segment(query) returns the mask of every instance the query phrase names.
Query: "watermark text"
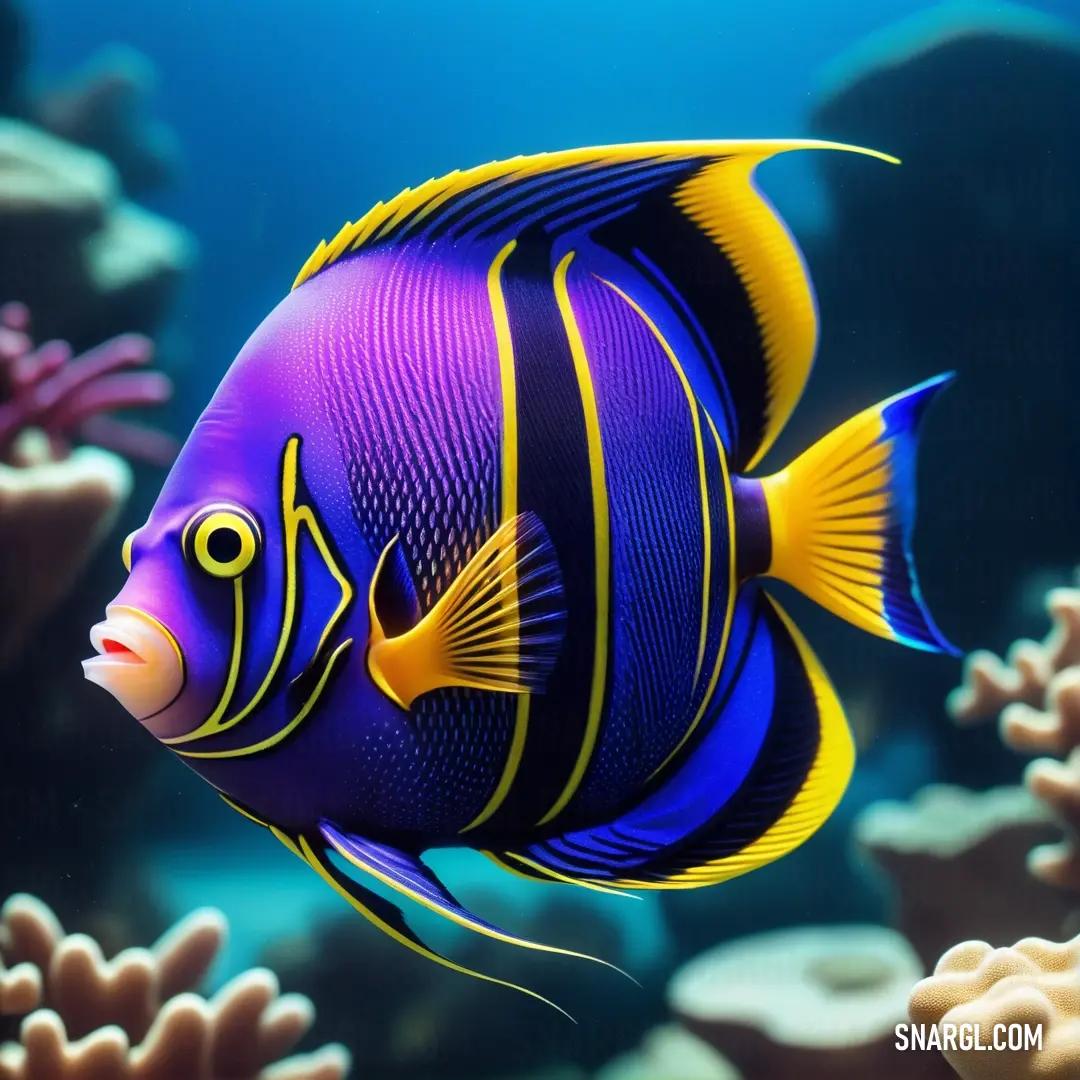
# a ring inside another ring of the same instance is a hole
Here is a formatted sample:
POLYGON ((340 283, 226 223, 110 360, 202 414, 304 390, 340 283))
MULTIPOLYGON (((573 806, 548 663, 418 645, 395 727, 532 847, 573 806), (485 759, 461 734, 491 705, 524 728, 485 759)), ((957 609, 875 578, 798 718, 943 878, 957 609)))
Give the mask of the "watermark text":
POLYGON ((910 1024, 898 1024, 895 1028, 895 1046, 897 1050, 980 1051, 1041 1051, 1043 1031, 1041 1024, 1000 1023, 989 1025, 974 1023, 957 1024, 944 1022, 938 1025, 910 1024))

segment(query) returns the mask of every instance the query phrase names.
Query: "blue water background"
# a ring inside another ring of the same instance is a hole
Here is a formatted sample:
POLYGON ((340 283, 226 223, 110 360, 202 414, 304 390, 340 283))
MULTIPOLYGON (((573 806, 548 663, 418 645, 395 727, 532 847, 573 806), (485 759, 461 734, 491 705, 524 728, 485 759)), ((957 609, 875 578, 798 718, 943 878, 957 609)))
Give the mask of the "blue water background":
MULTIPOLYGON (((205 402, 241 343, 285 292, 314 244, 382 198, 444 171, 522 152, 627 140, 707 137, 776 137, 802 134, 821 66, 872 31, 927 6, 907 0, 684 0, 680 2, 471 0, 467 3, 244 0, 32 0, 37 78, 66 73, 105 43, 126 42, 150 55, 160 72, 154 112, 177 130, 185 155, 179 182, 149 203, 196 233, 202 253, 175 316, 196 372, 184 382, 184 410, 191 416, 205 402)), ((214 903, 231 915, 236 935, 225 971, 250 962, 262 942, 303 925, 321 911, 341 911, 341 901, 262 833, 227 814, 210 791, 162 753, 163 790, 178 817, 190 816, 192 842, 153 843, 142 854, 169 884, 169 902, 177 914, 198 903, 214 903)), ((905 794, 934 770, 924 749, 907 747, 893 764, 864 759, 859 778, 830 831, 845 832, 856 807, 874 797, 905 794)), ((819 227, 826 218, 811 159, 803 157, 770 164, 765 186, 798 232, 819 227)), ((635 938, 644 955, 661 946, 651 904, 635 908, 602 899, 614 916, 634 920, 635 938)), ((1075 18, 1075 0, 1036 5, 1048 13, 1075 18)), ((543 889, 521 889, 522 908, 538 900, 543 889)))

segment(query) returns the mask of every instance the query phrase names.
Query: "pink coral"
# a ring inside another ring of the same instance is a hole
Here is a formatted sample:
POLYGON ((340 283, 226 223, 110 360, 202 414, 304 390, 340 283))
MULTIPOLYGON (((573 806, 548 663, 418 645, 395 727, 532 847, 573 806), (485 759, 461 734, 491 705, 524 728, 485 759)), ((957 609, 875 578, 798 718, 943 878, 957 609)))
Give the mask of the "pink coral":
POLYGON ((0 307, 0 461, 10 461, 12 449, 21 433, 34 427, 44 431, 52 444, 54 456, 64 456, 75 438, 136 458, 166 465, 175 457, 176 445, 171 437, 148 427, 118 420, 110 415, 115 410, 163 403, 172 395, 171 381, 161 372, 141 370, 153 357, 153 343, 141 334, 126 334, 112 339, 74 359, 67 343, 53 340, 36 347, 28 334, 30 318, 25 305, 10 303, 0 307))

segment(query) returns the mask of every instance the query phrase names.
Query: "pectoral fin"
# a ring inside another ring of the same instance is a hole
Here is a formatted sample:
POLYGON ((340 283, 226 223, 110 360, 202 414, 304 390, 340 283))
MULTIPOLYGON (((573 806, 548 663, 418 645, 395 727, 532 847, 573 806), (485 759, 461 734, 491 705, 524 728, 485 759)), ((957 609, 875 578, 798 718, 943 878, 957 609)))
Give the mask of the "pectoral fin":
POLYGON ((372 580, 369 601, 371 634, 367 668, 375 682, 395 703, 407 709, 420 694, 442 687, 457 686, 514 693, 540 692, 557 658, 563 639, 565 616, 562 583, 555 552, 543 524, 535 514, 525 513, 503 524, 476 553, 427 614, 407 630, 395 633, 410 602, 403 594, 402 563, 395 537, 383 552, 372 580))

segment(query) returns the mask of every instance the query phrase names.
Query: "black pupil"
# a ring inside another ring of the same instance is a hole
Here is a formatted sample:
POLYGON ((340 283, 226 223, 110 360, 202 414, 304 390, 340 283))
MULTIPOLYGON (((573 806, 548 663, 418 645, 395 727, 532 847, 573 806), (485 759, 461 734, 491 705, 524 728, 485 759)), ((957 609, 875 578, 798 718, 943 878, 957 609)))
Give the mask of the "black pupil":
POLYGON ((235 528, 227 526, 214 528, 207 539, 207 550, 209 555, 214 561, 224 564, 230 563, 241 554, 242 546, 242 540, 235 528))

